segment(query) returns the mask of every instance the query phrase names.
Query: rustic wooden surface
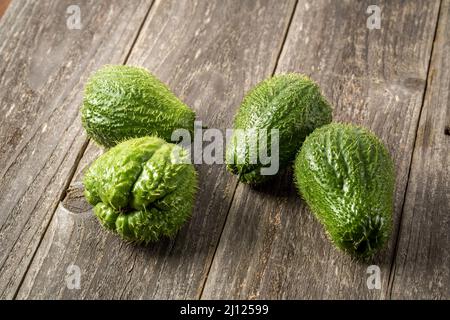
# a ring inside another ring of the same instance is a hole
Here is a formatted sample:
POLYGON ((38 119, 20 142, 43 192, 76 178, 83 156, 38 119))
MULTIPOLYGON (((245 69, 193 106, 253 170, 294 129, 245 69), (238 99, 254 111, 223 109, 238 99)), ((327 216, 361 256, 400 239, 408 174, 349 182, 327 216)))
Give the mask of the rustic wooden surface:
MULTIPOLYGON (((427 74, 427 68, 437 17, 439 2, 424 1, 418 8, 419 1, 406 2, 394 1, 383 1, 383 27, 379 30, 370 30, 365 27, 366 19, 360 15, 370 3, 362 2, 330 1, 299 3, 276 72, 303 70, 319 83, 334 106, 333 116, 336 121, 357 123, 372 129, 386 144, 395 161, 397 173, 395 207, 395 226, 401 214, 411 157, 427 74), (325 29, 316 28, 321 24, 325 29)), ((309 212, 293 185, 291 172, 287 172, 273 183, 257 191, 245 185, 239 185, 227 221, 208 279, 205 290, 206 297, 215 298, 229 294, 241 298, 251 297, 258 298, 385 298, 396 236, 396 231, 392 234, 390 246, 373 262, 353 262, 348 255, 335 250, 324 234, 321 226, 309 212), (372 263, 380 266, 382 279, 381 290, 368 290, 366 270, 372 263)))
POLYGON ((50 298, 244 298, 376 298, 450 298, 449 148, 450 134, 449 96, 450 82, 450 0, 416 1, 386 0, 377 2, 382 9, 381 30, 369 30, 366 25, 368 1, 299 0, 219 1, 80 1, 82 29, 73 31, 66 27, 66 10, 71 1, 38 1, 13 0, 0 22, 0 231, 0 298, 50 298), (171 87, 176 94, 196 111, 198 119, 211 128, 227 129, 231 126, 233 116, 246 90, 271 74, 292 71, 307 73, 318 82, 333 105, 335 120, 362 124, 376 132, 387 145, 395 161, 397 173, 394 230, 388 247, 370 262, 355 261, 334 249, 294 188, 289 170, 267 185, 253 189, 241 184, 220 165, 198 165, 200 188, 193 217, 175 238, 145 247, 126 244, 100 227, 82 196, 81 178, 84 170, 102 151, 87 139, 79 121, 83 85, 89 73, 106 63, 123 63, 147 67, 171 87), (366 283, 369 264, 377 264, 381 270, 381 289, 369 290, 366 283), (68 289, 66 283, 67 267, 77 265, 81 272, 81 289, 68 289))
POLYGON ((399 232, 398 248, 392 273, 392 298, 413 298, 417 296, 432 299, 445 297, 449 299, 450 285, 450 213, 449 209, 450 197, 450 43, 450 1, 443 1, 441 6, 439 22, 428 77, 428 83, 414 149, 410 175, 399 232))
POLYGON ((152 1, 135 1, 128 3, 118 0, 100 2, 92 1, 81 4, 83 28, 79 30, 66 28, 66 8, 73 3, 69 1, 13 1, 0 22, 0 94, 2 113, 0 121, 0 165, 1 169, 0 200, 2 213, 0 217, 0 297, 10 298, 14 296, 56 208, 63 195, 75 167, 83 153, 87 141, 80 124, 79 109, 84 82, 91 71, 106 63, 123 63, 129 51, 152 1))
MULTIPOLYGON (((100 297, 121 298, 198 298, 201 293, 236 185, 236 178, 226 173, 224 166, 206 166, 199 166, 200 188, 194 213, 189 223, 173 241, 165 241, 146 248, 123 244, 116 236, 105 233, 89 213, 86 219, 70 216, 59 210, 46 235, 19 293, 19 298, 32 297, 96 298, 100 297), (80 291, 66 289, 63 275, 70 263, 81 267, 84 285, 80 291)), ((198 118, 210 127, 224 129, 231 126, 233 114, 246 90, 273 72, 294 6, 294 1, 282 3, 263 1, 240 2, 232 1, 186 1, 183 6, 178 2, 161 1, 155 3, 128 60, 129 64, 145 66, 165 82, 188 104, 196 110, 198 118)), ((86 154, 83 159, 87 163, 95 158, 96 152, 86 154)), ((77 177, 72 184, 80 184, 77 177)))

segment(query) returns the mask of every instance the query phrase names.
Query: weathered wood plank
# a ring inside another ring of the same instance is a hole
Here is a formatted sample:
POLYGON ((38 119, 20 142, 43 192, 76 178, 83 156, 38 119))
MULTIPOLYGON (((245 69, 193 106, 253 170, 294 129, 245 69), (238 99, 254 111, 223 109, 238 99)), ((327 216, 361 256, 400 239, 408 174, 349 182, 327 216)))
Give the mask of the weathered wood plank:
POLYGON ((367 9, 372 1, 334 1, 330 0, 306 1, 300 0, 278 65, 277 72, 297 71, 309 74, 321 85, 325 94, 334 105, 334 120, 361 124, 372 129, 385 142, 394 158, 397 172, 395 206, 395 227, 388 248, 374 260, 368 263, 354 261, 346 255, 334 249, 326 237, 322 228, 299 197, 293 185, 291 172, 285 173, 264 187, 255 189, 239 184, 204 290, 203 298, 380 298, 386 297, 397 227, 402 206, 418 120, 420 112, 438 11, 439 1, 377 1, 382 10, 381 29, 370 30, 366 27, 367 9), (381 269, 381 290, 369 290, 367 286, 367 266, 376 263, 381 269))
MULTIPOLYGON (((235 178, 226 174, 223 165, 200 165, 199 170, 200 189, 192 218, 175 239, 161 242, 145 248, 125 244, 114 235, 105 233, 91 214, 71 214, 60 208, 46 233, 17 298, 199 298, 220 235, 236 184, 235 178), (67 267, 72 264, 79 266, 81 273, 81 290, 69 290, 66 286, 65 279, 67 267)), ((263 1, 159 1, 154 4, 148 19, 129 59, 130 64, 145 66, 170 86, 185 102, 196 110, 199 119, 210 128, 226 129, 230 126, 235 109, 247 89, 273 72, 291 14, 294 8, 294 1, 263 1)), ((81 196, 74 191, 65 200, 66 205, 79 212, 84 206, 81 196)), ((95 147, 90 148, 81 161, 86 164, 94 159, 96 152, 95 147)), ((80 178, 75 178, 72 183, 75 189, 80 178)))
POLYGON ((74 3, 70 1, 18 1, 13 1, 0 22, 0 182, 0 298, 12 298, 16 292, 70 178, 87 140, 81 128, 78 112, 85 80, 90 71, 105 63, 122 63, 127 55, 150 6, 151 0, 127 2, 121 1, 79 1, 81 29, 73 29, 74 24, 66 24, 68 18, 73 17, 74 11, 67 13, 67 8, 74 3))
POLYGON ((421 298, 426 299, 450 299, 450 165, 450 36, 450 1, 444 0, 441 5, 440 15, 437 33, 434 44, 426 94, 418 130, 399 234, 398 248, 392 275, 392 298, 397 299, 421 298))

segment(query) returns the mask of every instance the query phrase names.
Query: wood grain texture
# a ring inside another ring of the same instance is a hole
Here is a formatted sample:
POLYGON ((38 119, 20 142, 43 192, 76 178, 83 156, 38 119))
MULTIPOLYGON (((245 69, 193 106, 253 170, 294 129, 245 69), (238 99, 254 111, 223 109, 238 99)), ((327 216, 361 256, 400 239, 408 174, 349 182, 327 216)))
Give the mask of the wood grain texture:
POLYGON ((421 114, 403 213, 400 228, 398 248, 392 276, 392 299, 413 299, 417 298, 434 299, 450 299, 450 128, 450 5, 450 1, 444 0, 441 6, 439 23, 434 45, 424 106, 421 114))
MULTIPOLYGON (((199 165, 199 189, 195 211, 189 222, 174 239, 143 247, 126 244, 113 234, 106 233, 90 213, 70 214, 63 206, 77 212, 84 211, 83 199, 78 188, 80 174, 73 180, 67 197, 56 213, 19 292, 18 298, 196 298, 200 296, 236 185, 236 178, 226 174, 223 165, 199 165), (80 290, 68 290, 65 281, 67 267, 73 264, 79 266, 82 274, 80 290)), ((127 63, 146 67, 171 87, 176 94, 197 112, 198 119, 210 128, 224 129, 230 127, 235 109, 246 90, 273 72, 294 6, 294 1, 156 1, 127 63)), ((95 146, 90 145, 77 172, 82 172, 84 166, 94 159, 97 153, 95 146)))
POLYGON ((87 141, 78 118, 84 80, 90 72, 105 63, 123 63, 151 4, 151 0, 135 1, 128 3, 121 1, 78 1, 81 13, 81 29, 69 29, 66 23, 68 7, 73 1, 23 1, 17 0, 12 2, 7 12, 0 21, 0 182, 0 298, 13 298, 71 176, 87 141))
POLYGON ((326 237, 322 227, 311 214, 295 190, 290 170, 266 185, 255 189, 239 184, 205 287, 202 298, 269 298, 273 299, 314 298, 386 298, 388 294, 388 284, 397 230, 403 203, 417 125, 421 108, 439 5, 439 1, 377 1, 382 11, 381 29, 369 30, 366 26, 366 9, 373 1, 334 1, 330 0, 310 1, 300 0, 278 64, 277 73, 292 71, 309 74, 319 83, 334 106, 334 121, 349 122, 363 125, 373 130, 385 143, 394 159, 397 173, 396 182, 394 229, 389 246, 372 261, 366 262, 355 261, 348 256, 334 249, 326 237), (381 268, 381 290, 369 290, 367 286, 367 266, 375 264, 381 268))

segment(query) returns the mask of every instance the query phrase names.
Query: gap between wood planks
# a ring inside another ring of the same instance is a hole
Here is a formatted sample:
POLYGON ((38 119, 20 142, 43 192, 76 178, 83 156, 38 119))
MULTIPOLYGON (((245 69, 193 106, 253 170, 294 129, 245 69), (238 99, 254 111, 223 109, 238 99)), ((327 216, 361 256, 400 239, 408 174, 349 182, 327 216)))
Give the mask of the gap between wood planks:
MULTIPOLYGON (((90 138, 87 138, 83 143, 71 168, 70 169, 69 174, 66 181, 64 185, 63 191, 60 198, 53 209, 50 217, 49 222, 46 226, 39 239, 38 244, 24 272, 15 292, 14 291, 13 300, 15 300, 22 286, 30 267, 31 266, 37 252, 40 247, 45 235, 46 234, 60 202, 66 197, 68 188, 69 188, 72 180, 77 170, 77 168, 90 142, 90 138)), ((151 2, 149 7, 138 29, 128 52, 124 60, 123 64, 126 64, 134 47, 146 21, 151 11, 156 0, 151 2)))
POLYGON ((414 151, 417 146, 417 139, 420 122, 426 99, 427 92, 431 83, 432 79, 431 71, 431 67, 439 25, 440 18, 442 6, 442 0, 439 0, 439 6, 437 12, 436 24, 433 36, 433 40, 430 52, 427 69, 427 75, 420 108, 415 130, 415 134, 413 143, 412 154, 411 154, 406 183, 404 190, 403 199, 401 207, 399 220, 394 247, 391 260, 388 281, 388 286, 386 290, 386 297, 391 300, 392 296, 393 286, 395 275, 395 260, 397 256, 398 250, 398 246, 400 238, 402 221, 405 204, 406 197, 409 185, 410 178, 411 174, 411 169, 414 158, 414 151))

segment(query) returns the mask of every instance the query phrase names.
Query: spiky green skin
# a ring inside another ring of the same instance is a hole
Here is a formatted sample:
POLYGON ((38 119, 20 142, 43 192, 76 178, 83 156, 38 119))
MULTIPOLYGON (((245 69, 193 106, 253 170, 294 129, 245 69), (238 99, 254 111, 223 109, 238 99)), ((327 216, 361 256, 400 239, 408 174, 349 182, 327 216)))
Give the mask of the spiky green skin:
MULTIPOLYGON (((233 129, 267 129, 267 149, 270 151, 271 129, 279 129, 279 158, 280 170, 293 161, 297 152, 305 138, 309 134, 316 128, 331 122, 332 118, 332 109, 321 93, 319 86, 306 76, 292 73, 292 74, 279 75, 265 80, 256 85, 245 97, 236 115, 233 129)), ((246 183, 256 184, 266 180, 269 176, 261 175, 260 169, 270 165, 264 165, 259 161, 255 164, 251 164, 249 160, 249 151, 252 146, 246 135, 246 143, 241 144, 234 133, 227 147, 226 160, 228 170, 239 176, 239 180, 246 183)))
POLYGON ((183 103, 160 81, 145 69, 137 67, 120 65, 109 65, 100 69, 91 76, 86 84, 83 105, 81 111, 83 125, 90 137, 99 144, 108 148, 130 138, 146 136, 157 136, 169 142, 173 131, 177 129, 186 129, 193 133, 194 127, 195 113, 183 103))
POLYGON ((158 240, 162 236, 173 236, 191 214, 197 185, 196 173, 192 164, 176 162, 174 155, 179 154, 179 160, 187 156, 187 151, 176 145, 170 144, 159 138, 153 137, 143 137, 125 141, 112 148, 95 160, 84 176, 85 195, 89 203, 94 206, 94 213, 106 228, 117 233, 126 240, 141 243, 147 243, 158 240))
POLYGON ((388 152, 380 140, 372 133, 361 127, 350 125, 333 123, 320 128, 307 137, 295 161, 294 172, 297 185, 301 194, 317 218, 324 226, 326 231, 334 244, 339 248, 360 258, 367 258, 372 256, 386 241, 391 233, 395 175, 393 163, 388 152))

